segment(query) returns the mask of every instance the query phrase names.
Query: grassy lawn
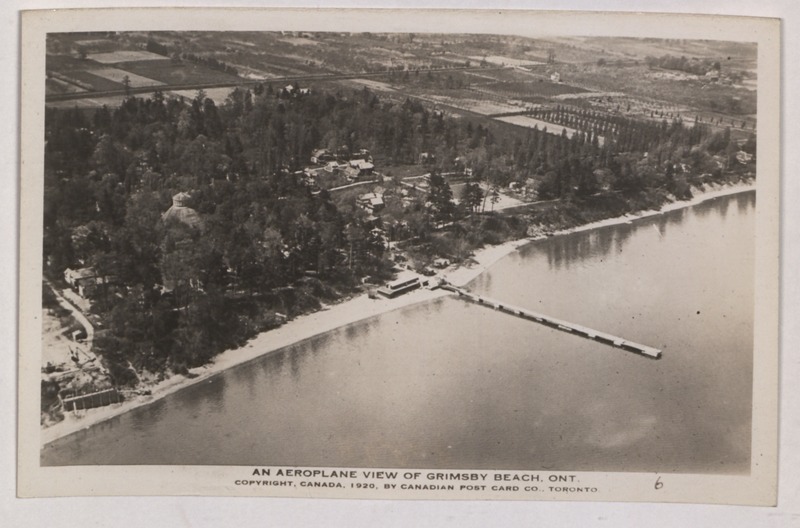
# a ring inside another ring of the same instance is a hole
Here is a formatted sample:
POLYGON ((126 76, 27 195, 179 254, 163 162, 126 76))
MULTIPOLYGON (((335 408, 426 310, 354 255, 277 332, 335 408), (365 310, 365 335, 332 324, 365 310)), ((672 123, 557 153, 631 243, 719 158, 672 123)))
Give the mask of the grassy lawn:
POLYGON ((391 166, 389 165, 381 167, 381 172, 385 175, 393 178, 398 177, 403 178, 415 176, 420 176, 430 172, 431 168, 423 165, 415 164, 409 165, 395 165, 391 166))

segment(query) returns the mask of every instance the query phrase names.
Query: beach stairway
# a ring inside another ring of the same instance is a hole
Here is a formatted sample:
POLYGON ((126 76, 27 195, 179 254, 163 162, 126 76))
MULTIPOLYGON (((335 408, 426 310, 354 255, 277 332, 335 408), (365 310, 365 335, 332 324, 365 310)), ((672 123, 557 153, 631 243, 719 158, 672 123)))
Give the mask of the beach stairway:
POLYGON ((458 298, 465 300, 537 323, 562 331, 567 332, 652 359, 660 359, 662 351, 658 349, 590 328, 525 309, 472 293, 442 280, 439 284, 441 288, 458 294, 458 298))

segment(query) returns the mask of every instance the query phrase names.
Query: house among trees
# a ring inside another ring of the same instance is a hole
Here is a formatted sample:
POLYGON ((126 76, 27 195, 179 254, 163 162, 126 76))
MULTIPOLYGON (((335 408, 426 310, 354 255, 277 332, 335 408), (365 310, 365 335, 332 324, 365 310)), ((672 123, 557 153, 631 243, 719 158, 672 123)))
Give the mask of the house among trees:
POLYGON ((352 181, 358 178, 372 175, 375 166, 371 163, 362 159, 350 160, 349 167, 345 171, 348 180, 352 181))
POLYGON ((357 205, 367 212, 374 214, 385 208, 385 204, 382 196, 374 192, 370 193, 359 195, 357 199, 357 205))
POLYGON ((310 159, 311 163, 318 164, 324 164, 331 161, 335 161, 334 155, 327 149, 318 149, 313 151, 312 155, 310 159))
POLYGON ((468 162, 466 158, 462 156, 459 156, 454 159, 453 163, 455 172, 469 176, 473 175, 472 168, 467 166, 468 162))
POLYGON ((335 174, 338 172, 347 168, 349 164, 341 164, 336 161, 330 161, 325 165, 324 170, 330 173, 335 174))
POLYGON ((292 84, 288 84, 281 90, 281 95, 294 97, 305 96, 312 94, 309 88, 300 88, 297 86, 292 84))
POLYGON ((165 227, 165 233, 161 243, 161 258, 160 265, 164 292, 172 292, 182 286, 187 286, 196 291, 202 291, 203 283, 201 278, 204 274, 201 262, 206 253, 202 248, 202 235, 204 224, 199 214, 187 205, 191 197, 188 193, 180 192, 173 196, 173 204, 161 217, 165 227))
POLYGON ((736 154, 736 160, 741 164, 745 165, 753 159, 753 155, 743 150, 739 150, 736 154))
POLYGON ((319 186, 318 184, 320 176, 323 175, 323 171, 327 171, 327 167, 321 168, 306 167, 301 171, 294 172, 298 182, 314 191, 319 191, 319 186))
POLYGON ((178 222, 196 229, 202 229, 203 223, 198 213, 193 209, 187 206, 187 204, 191 197, 187 192, 179 192, 173 196, 173 204, 161 217, 162 221, 166 224, 173 222, 178 222))
POLYGON ((370 162, 363 159, 354 159, 349 162, 350 167, 357 168, 360 176, 365 175, 371 175, 374 168, 374 165, 370 162))
POLYGON ((94 269, 90 267, 86 267, 75 270, 68 268, 64 271, 64 277, 69 286, 79 294, 82 298, 89 298, 95 295, 99 285, 107 284, 107 279, 99 276, 94 269))
POLYGON ((372 163, 373 159, 371 155, 369 150, 363 148, 356 151, 348 157, 352 160, 363 160, 372 163))

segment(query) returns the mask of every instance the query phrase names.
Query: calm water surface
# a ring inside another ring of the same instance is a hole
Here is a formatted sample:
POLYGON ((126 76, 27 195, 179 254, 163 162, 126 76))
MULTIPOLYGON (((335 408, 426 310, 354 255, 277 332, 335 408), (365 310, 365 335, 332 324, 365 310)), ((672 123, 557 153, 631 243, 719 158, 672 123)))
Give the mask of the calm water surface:
POLYGON ((42 451, 42 464, 168 464, 537 469, 735 473, 749 470, 751 424, 755 192, 717 199, 657 217, 537 242, 502 260, 469 286, 475 291, 664 350, 662 360, 655 361, 451 298, 395 311, 331 332, 236 368, 149 405, 52 443, 42 451))

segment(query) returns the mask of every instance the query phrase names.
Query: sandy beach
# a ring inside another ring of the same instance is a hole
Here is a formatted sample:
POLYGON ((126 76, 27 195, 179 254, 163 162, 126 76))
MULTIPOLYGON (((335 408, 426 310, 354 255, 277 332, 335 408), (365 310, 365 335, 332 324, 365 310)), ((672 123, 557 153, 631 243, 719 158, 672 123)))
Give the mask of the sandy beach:
MULTIPOLYGON (((40 441, 42 445, 157 400, 188 386, 201 382, 230 368, 274 352, 290 345, 350 324, 384 313, 450 295, 447 291, 422 288, 393 299, 381 298, 372 299, 365 293, 334 305, 328 306, 316 312, 298 317, 278 328, 258 335, 241 347, 223 352, 207 365, 193 369, 190 376, 176 375, 150 387, 151 394, 108 406, 89 410, 82 416, 76 417, 67 413, 63 421, 41 430, 40 441)), ((481 249, 469 260, 467 265, 452 266, 442 271, 439 276, 458 286, 464 286, 485 271, 493 264, 522 246, 545 236, 517 240, 481 249)), ((627 222, 698 204, 704 201, 728 195, 755 190, 755 183, 731 186, 715 186, 704 192, 696 192, 693 200, 672 202, 657 210, 645 211, 608 219, 552 233, 553 236, 593 229, 627 222)))

